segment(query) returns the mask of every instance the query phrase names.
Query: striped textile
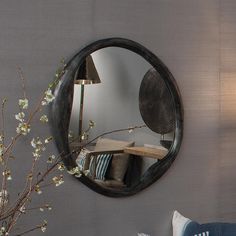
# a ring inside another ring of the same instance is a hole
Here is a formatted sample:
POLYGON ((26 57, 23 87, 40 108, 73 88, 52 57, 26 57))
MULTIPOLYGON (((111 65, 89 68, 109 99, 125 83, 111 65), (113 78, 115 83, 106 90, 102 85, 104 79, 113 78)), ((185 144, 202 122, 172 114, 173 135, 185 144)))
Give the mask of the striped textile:
POLYGON ((78 164, 79 169, 83 171, 84 170, 85 162, 87 155, 90 151, 86 149, 82 149, 79 154, 76 160, 77 166, 78 164))
POLYGON ((205 231, 207 232, 203 232, 198 234, 194 234, 193 236, 209 236, 209 231, 205 231))
POLYGON ((89 171, 92 178, 101 180, 105 180, 105 176, 110 162, 112 158, 112 154, 101 154, 97 156, 93 156, 90 162, 89 171))

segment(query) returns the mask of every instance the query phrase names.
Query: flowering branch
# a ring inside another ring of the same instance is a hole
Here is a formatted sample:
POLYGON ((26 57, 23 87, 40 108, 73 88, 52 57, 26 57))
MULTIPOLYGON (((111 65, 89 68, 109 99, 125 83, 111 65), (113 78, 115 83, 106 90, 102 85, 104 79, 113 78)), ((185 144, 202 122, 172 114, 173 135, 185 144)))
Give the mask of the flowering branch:
POLYGON ((30 229, 18 234, 14 235, 15 236, 21 236, 29 233, 34 231, 38 229, 41 229, 42 232, 45 232, 46 230, 47 222, 45 221, 40 225, 38 225, 30 229))
MULTIPOLYGON (((63 67, 56 73, 54 82, 47 88, 39 100, 35 108, 29 114, 27 119, 25 111, 27 111, 29 104, 26 93, 25 81, 22 70, 18 67, 18 72, 22 83, 23 97, 19 99, 19 106, 20 112, 14 116, 19 123, 16 129, 16 134, 6 146, 5 144, 4 109, 5 107, 6 99, 2 100, 1 113, 2 120, 1 122, 0 145, 0 161, 3 171, 3 175, 0 194, 0 223, 4 223, 0 229, 0 236, 5 236, 9 235, 19 219, 22 215, 35 209, 42 211, 46 209, 50 210, 51 208, 48 204, 37 207, 26 207, 31 202, 32 194, 35 193, 42 194, 41 188, 53 185, 58 186, 64 182, 63 175, 54 176, 49 184, 41 185, 51 173, 58 169, 62 171, 63 167, 60 154, 57 158, 52 154, 48 159, 47 169, 42 173, 40 172, 36 173, 36 166, 43 153, 46 149, 46 145, 52 140, 52 136, 42 140, 38 137, 32 139, 31 144, 34 149, 32 153, 33 157, 31 168, 26 176, 26 180, 25 185, 21 193, 19 193, 17 198, 13 204, 9 205, 9 190, 7 190, 7 182, 12 179, 10 170, 8 167, 8 161, 12 156, 12 152, 19 138, 28 135, 31 130, 31 126, 32 122, 38 113, 42 111, 43 106, 50 104, 54 100, 54 96, 52 93, 52 88, 57 85, 64 72, 65 63, 63 67)), ((38 229, 44 232, 46 229, 47 223, 45 220, 44 223, 28 230, 16 235, 23 235, 38 229)), ((48 119, 46 115, 41 115, 39 120, 43 123, 47 123, 48 119)))
MULTIPOLYGON (((40 114, 44 107, 51 103, 55 98, 52 92, 52 90, 58 83, 65 72, 65 64, 63 60, 63 66, 56 72, 54 80, 44 92, 38 101, 34 109, 28 113, 29 103, 27 96, 24 76, 22 71, 18 66, 18 72, 21 80, 23 92, 23 97, 19 99, 18 103, 19 107, 19 111, 15 116, 16 120, 19 122, 16 128, 16 133, 14 137, 13 136, 8 144, 5 143, 6 130, 5 129, 5 113, 4 115, 5 105, 7 100, 3 99, 1 108, 0 147, 0 167, 2 171, 2 179, 0 195, 0 223, 2 223, 2 227, 0 229, 0 236, 9 236, 17 223, 21 216, 34 210, 44 211, 46 209, 51 211, 51 206, 48 204, 43 204, 40 206, 30 206, 33 193, 42 194, 42 189, 53 185, 57 187, 64 183, 63 175, 60 173, 53 176, 48 182, 47 180, 56 170, 63 171, 65 167, 61 159, 63 155, 64 158, 79 150, 73 150, 68 154, 60 153, 56 156, 52 154, 48 156, 46 163, 46 167, 43 171, 37 172, 37 165, 39 161, 45 153, 47 146, 52 140, 51 136, 43 139, 39 137, 32 138, 31 145, 33 149, 32 154, 32 163, 30 168, 26 175, 24 186, 22 190, 14 201, 10 203, 9 198, 10 192, 7 184, 12 178, 11 171, 8 164, 9 161, 12 157, 12 153, 19 139, 27 135, 31 132, 31 128, 32 122, 36 119, 38 114, 40 115, 39 120, 43 125, 49 121, 46 114, 40 114)), ((117 132, 127 131, 131 132, 135 129, 146 127, 142 125, 106 132, 87 142, 81 147, 85 147, 100 137, 117 132)), ((45 232, 47 225, 47 220, 42 223, 13 236, 21 236, 39 229, 43 232, 45 232)), ((67 172, 78 177, 79 177, 83 174, 78 166, 67 172)), ((94 122, 90 121, 88 129, 83 133, 84 137, 83 140, 88 140, 88 134, 90 130, 94 125, 94 122)))

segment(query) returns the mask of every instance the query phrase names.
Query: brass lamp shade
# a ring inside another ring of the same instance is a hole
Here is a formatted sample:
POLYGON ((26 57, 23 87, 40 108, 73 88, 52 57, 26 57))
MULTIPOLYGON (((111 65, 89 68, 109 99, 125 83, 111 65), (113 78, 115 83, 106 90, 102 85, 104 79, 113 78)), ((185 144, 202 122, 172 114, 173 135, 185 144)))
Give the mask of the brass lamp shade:
POLYGON ((87 56, 85 60, 82 64, 78 70, 76 74, 76 78, 74 83, 80 85, 94 84, 101 83, 101 81, 99 77, 98 73, 94 64, 92 57, 90 56, 91 55, 87 56))

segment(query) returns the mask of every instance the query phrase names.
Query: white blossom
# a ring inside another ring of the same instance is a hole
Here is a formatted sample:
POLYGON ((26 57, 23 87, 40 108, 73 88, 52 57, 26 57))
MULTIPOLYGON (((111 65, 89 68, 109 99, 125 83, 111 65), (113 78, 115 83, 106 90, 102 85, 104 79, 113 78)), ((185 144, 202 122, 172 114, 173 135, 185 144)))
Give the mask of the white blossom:
POLYGON ((36 148, 42 145, 43 144, 39 137, 35 138, 33 138, 31 142, 31 146, 34 148, 36 148))
POLYGON ((18 128, 17 126, 16 131, 18 134, 27 135, 30 131, 30 125, 26 123, 19 123, 18 128))
POLYGON ((40 228, 42 232, 45 232, 47 228, 47 221, 45 219, 43 224, 42 224, 40 228))
POLYGON ((52 163, 53 161, 56 157, 55 155, 50 155, 47 161, 47 163, 52 163))
POLYGON ((91 120, 89 120, 89 127, 92 128, 95 126, 95 122, 91 120))
POLYGON ((6 228, 2 226, 0 229, 0 236, 4 236, 9 234, 6 233, 6 228))
POLYGON ((41 103, 43 106, 47 105, 52 102, 55 98, 55 96, 53 94, 51 89, 49 87, 45 92, 45 96, 41 103))
POLYGON ((81 140, 87 140, 88 139, 88 135, 85 131, 81 136, 81 140))
POLYGON ((39 152, 35 151, 36 152, 32 152, 34 158, 35 157, 37 159, 39 159, 41 155, 39 152))
POLYGON ((59 175, 61 176, 56 176, 52 178, 53 182, 55 183, 56 187, 59 186, 64 183, 63 176, 64 175, 59 175))
POLYGON ((49 121, 47 115, 43 115, 40 117, 40 121, 43 123, 47 123, 49 121))
POLYGON ((51 136, 47 138, 43 141, 46 143, 46 144, 53 140, 53 137, 51 136))
POLYGON ((65 170, 65 165, 63 163, 59 163, 58 166, 58 170, 62 171, 65 170))
POLYGON ((36 185, 35 188, 35 192, 38 194, 42 194, 42 190, 41 190, 39 185, 36 185))
POLYGON ((20 108, 23 109, 27 109, 28 107, 28 99, 24 98, 26 99, 19 99, 19 103, 18 103, 20 108))
POLYGON ((45 208, 50 211, 52 210, 52 207, 48 204, 47 205, 46 203, 45 208))
POLYGON ((19 210, 21 213, 25 213, 26 211, 26 209, 24 205, 22 206, 21 206, 19 210))
POLYGON ((82 172, 78 166, 73 168, 72 169, 67 171, 69 174, 74 175, 76 176, 74 177, 78 177, 78 178, 82 176, 82 172))
POLYGON ((2 172, 3 177, 4 176, 5 176, 7 180, 12 180, 11 171, 9 169, 2 172))
POLYGON ((25 113, 23 112, 19 112, 19 113, 15 115, 15 119, 21 121, 19 122, 24 122, 25 113))
POLYGON ((32 151, 33 157, 35 157, 37 159, 41 156, 42 152, 46 150, 45 145, 44 147, 43 143, 39 137, 35 138, 33 138, 31 142, 31 145, 34 149, 33 153, 32 151))
POLYGON ((68 138, 71 139, 74 137, 73 131, 70 130, 68 133, 68 138))
POLYGON ((0 156, 4 156, 3 155, 5 148, 3 144, 0 144, 0 156))

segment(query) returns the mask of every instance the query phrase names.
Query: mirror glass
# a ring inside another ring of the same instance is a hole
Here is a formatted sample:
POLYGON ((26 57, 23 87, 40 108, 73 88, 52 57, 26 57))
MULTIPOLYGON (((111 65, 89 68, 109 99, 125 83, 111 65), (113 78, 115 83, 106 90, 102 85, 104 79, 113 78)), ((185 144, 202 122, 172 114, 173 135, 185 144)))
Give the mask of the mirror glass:
POLYGON ((74 86, 73 104, 70 119, 70 133, 74 141, 70 142, 70 149, 73 150, 83 146, 81 152, 77 154, 76 161, 77 165, 81 168, 86 176, 95 183, 106 189, 124 189, 131 188, 138 183, 149 169, 151 167, 158 162, 162 161, 167 155, 175 137, 175 121, 176 121, 173 98, 163 78, 149 62, 139 55, 127 49, 119 47, 107 47, 98 50, 87 56, 80 67, 77 71, 74 86))

